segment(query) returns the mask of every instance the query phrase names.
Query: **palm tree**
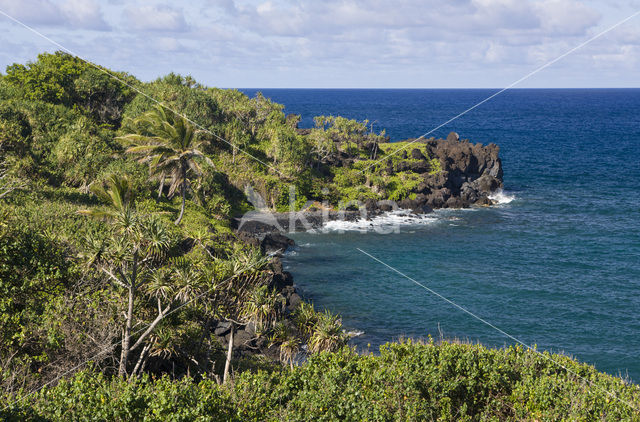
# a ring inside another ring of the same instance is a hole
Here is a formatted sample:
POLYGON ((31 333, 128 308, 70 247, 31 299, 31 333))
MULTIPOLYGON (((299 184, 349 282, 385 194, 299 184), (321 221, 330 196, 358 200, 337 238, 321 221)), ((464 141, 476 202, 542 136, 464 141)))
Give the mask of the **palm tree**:
MULTIPOLYGON (((233 342, 236 326, 246 319, 245 312, 248 306, 244 304, 257 287, 264 285, 268 282, 268 274, 263 270, 272 258, 262 255, 259 249, 250 248, 248 249, 236 242, 228 260, 213 258, 217 268, 225 268, 230 277, 224 277, 224 280, 216 284, 212 292, 213 296, 211 300, 216 306, 216 318, 230 322, 231 328, 223 376, 223 383, 227 383, 233 354, 233 342)), ((262 306, 253 306, 252 309, 262 318, 271 318, 271 313, 262 314, 262 306)))
POLYGON ((141 220, 137 214, 129 181, 125 176, 110 175, 104 184, 93 184, 90 189, 95 195, 108 204, 109 208, 101 209, 80 210, 79 213, 111 222, 115 230, 114 237, 109 245, 91 239, 87 242, 89 247, 85 258, 88 264, 98 268, 117 286, 127 292, 127 309, 125 313, 125 325, 122 331, 121 354, 119 369, 119 376, 126 376, 130 354, 140 346, 169 312, 173 298, 166 306, 162 306, 161 297, 157 297, 158 315, 142 334, 133 342, 132 334, 135 304, 143 286, 149 282, 157 264, 169 248, 171 236, 159 219, 152 218, 141 220))
POLYGON ((199 133, 187 119, 172 112, 166 112, 165 106, 157 105, 151 110, 133 121, 129 126, 133 128, 133 132, 117 138, 128 146, 127 153, 143 155, 139 161, 144 163, 149 162, 151 178, 160 181, 158 197, 162 194, 166 179, 169 178, 169 188, 168 197, 171 198, 178 188, 182 197, 181 210, 175 224, 178 225, 182 219, 184 213, 187 189, 191 186, 188 177, 190 172, 198 176, 203 173, 198 161, 203 160, 210 165, 214 165, 203 153, 200 149, 204 142, 199 137, 199 133))
POLYGON ((114 174, 107 176, 104 183, 91 184, 90 191, 95 194, 98 198, 110 207, 106 209, 99 209, 81 210, 78 212, 96 218, 107 220, 114 223, 118 230, 122 232, 131 232, 134 228, 136 222, 135 220, 134 197, 130 184, 129 179, 125 176, 114 174))

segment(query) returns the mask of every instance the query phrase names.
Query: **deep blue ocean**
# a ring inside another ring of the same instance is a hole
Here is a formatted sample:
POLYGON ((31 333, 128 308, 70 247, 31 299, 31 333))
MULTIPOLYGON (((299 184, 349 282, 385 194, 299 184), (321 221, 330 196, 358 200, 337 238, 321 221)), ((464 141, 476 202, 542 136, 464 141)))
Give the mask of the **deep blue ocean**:
MULTIPOLYGON (((341 314, 345 328, 364 332, 351 342, 359 347, 371 349, 402 336, 457 338, 500 348, 514 341, 362 254, 356 248, 364 250, 515 337, 542 350, 561 352, 596 366, 600 370, 640 382, 640 89, 540 90, 509 90, 434 133, 443 138, 452 130, 473 141, 500 145, 506 194, 516 197, 512 202, 488 209, 438 212, 430 224, 403 226, 400 233, 383 235, 372 232, 293 234, 298 246, 284 258, 299 287, 315 305, 341 314)), ((385 129, 393 141, 420 136, 497 91, 491 90, 264 90, 264 95, 286 106, 285 112, 303 115, 302 126, 311 127, 313 116, 333 114, 373 122, 373 130, 385 129)), ((257 90, 243 90, 252 96, 257 90)))

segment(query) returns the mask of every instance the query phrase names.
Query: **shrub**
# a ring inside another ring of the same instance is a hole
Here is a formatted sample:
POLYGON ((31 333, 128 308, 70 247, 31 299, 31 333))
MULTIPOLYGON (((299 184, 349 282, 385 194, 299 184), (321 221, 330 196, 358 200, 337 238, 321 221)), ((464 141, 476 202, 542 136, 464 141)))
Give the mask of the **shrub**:
POLYGON ((599 373, 592 367, 559 355, 542 355, 518 346, 504 349, 489 349, 477 344, 442 343, 405 341, 382 346, 379 355, 359 354, 347 347, 334 352, 324 352, 310 356, 307 362, 292 368, 267 366, 240 374, 231 385, 221 386, 210 380, 196 382, 188 379, 173 381, 165 377, 154 380, 145 376, 130 383, 86 371, 54 387, 12 403, 0 415, 6 420, 204 420, 230 420, 247 421, 280 420, 302 421, 365 420, 440 420, 444 421, 519 420, 618 420, 639 421, 640 387, 625 384, 621 379, 599 373), (565 370, 548 359, 561 363, 565 370), (588 385, 583 378, 595 384, 588 385))

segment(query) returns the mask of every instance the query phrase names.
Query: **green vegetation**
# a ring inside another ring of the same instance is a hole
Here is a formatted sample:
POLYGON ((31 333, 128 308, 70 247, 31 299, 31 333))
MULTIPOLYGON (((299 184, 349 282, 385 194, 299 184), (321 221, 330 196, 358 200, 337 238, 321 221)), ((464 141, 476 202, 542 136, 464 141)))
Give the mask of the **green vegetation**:
MULTIPOLYGON (((290 365, 310 336, 292 329, 288 338, 279 340, 276 329, 287 320, 282 292, 274 288, 278 268, 261 251, 237 239, 231 228, 231 217, 250 208, 242 191, 247 183, 260 182, 274 204, 288 205, 288 172, 298 175, 305 164, 298 155, 291 155, 287 143, 306 143, 279 106, 260 96, 250 99, 239 92, 205 88, 189 78, 172 74, 151 83, 143 83, 130 76, 95 67, 64 53, 42 54, 34 63, 11 65, 0 79, 0 288, 2 293, 0 327, 0 382, 7 394, 32 391, 47 383, 71 374, 90 359, 96 372, 132 380, 145 375, 225 380, 243 368, 263 365, 260 357, 241 359, 234 351, 234 332, 250 323, 256 326, 256 336, 272 340, 271 348, 287 356, 290 365), (226 347, 213 333, 212 323, 231 323, 231 339, 226 347), (266 165, 238 152, 241 147, 266 165), (218 134, 229 136, 235 144, 226 144, 218 134), (155 104, 148 96, 162 100, 155 104), (299 345, 293 354, 290 345, 299 345)), ((334 337, 313 351, 332 349, 345 343, 339 322, 334 337)), ((312 327, 312 334, 319 330, 326 336, 326 325, 312 327)), ((311 182, 297 182, 308 190, 311 182)))
POLYGON ((129 124, 132 133, 116 138, 129 146, 126 153, 143 155, 139 162, 144 163, 148 162, 152 180, 158 180, 160 184, 158 198, 162 194, 166 179, 169 178, 169 190, 167 195, 170 199, 179 187, 181 196, 181 208, 180 213, 176 221, 176 225, 180 223, 184 214, 187 189, 191 184, 188 178, 188 173, 193 173, 197 176, 201 176, 203 172, 197 160, 202 159, 209 163, 213 163, 199 150, 205 143, 197 138, 199 134, 192 125, 183 117, 171 112, 167 112, 163 106, 156 105, 151 111, 139 117, 129 124))
POLYGON ((235 235, 231 218, 251 209, 243 190, 251 185, 272 209, 288 210, 292 184, 296 189, 295 208, 300 208, 310 201, 328 201, 332 206, 370 199, 400 199, 411 197, 420 180, 411 165, 438 174, 441 162, 429 157, 424 144, 416 143, 411 157, 395 155, 385 135, 368 130, 368 123, 330 116, 318 116, 312 129, 297 129, 299 116, 285 116, 283 107, 259 95, 252 99, 238 91, 209 88, 174 73, 146 84, 129 75, 98 68, 66 54, 41 54, 34 63, 10 65, 0 79, 0 346, 1 418, 8 420, 343 420, 496 420, 508 419, 553 420, 638 419, 630 407, 602 392, 603 388, 639 407, 638 389, 563 356, 552 357, 601 388, 592 387, 536 354, 518 349, 490 350, 476 345, 400 343, 383 347, 378 357, 349 350, 339 317, 305 303, 288 309, 281 265, 235 235), (251 332, 256 345, 250 354, 233 340, 251 332))
POLYGON ((620 379, 599 373, 593 368, 560 355, 539 354, 516 347, 500 350, 487 349, 478 345, 443 343, 418 344, 410 342, 383 345, 379 355, 368 354, 360 355, 347 348, 332 353, 324 352, 310 358, 306 364, 297 367, 245 372, 227 387, 207 380, 198 382, 188 379, 173 381, 166 377, 155 379, 145 376, 129 383, 117 378, 110 379, 91 371, 85 371, 51 389, 46 389, 5 410, 3 415, 6 420, 151 420, 254 421, 270 420, 327 420, 415 421, 534 420, 548 421, 569 420, 640 420, 640 415, 632 406, 640 406, 640 389, 634 385, 625 385, 620 379), (547 360, 554 359, 568 368, 570 373, 547 360))

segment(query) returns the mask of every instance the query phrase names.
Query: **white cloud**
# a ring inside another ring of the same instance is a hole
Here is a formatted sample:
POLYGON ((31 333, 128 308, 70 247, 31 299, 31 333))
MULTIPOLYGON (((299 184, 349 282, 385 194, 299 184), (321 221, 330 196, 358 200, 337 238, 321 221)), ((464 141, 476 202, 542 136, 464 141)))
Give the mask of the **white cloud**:
POLYGON ((278 2, 270 0, 235 10, 239 16, 238 22, 244 27, 264 35, 287 36, 312 36, 316 34, 337 34, 355 31, 363 28, 406 29, 434 28, 439 32, 455 35, 494 34, 507 30, 522 32, 531 31, 548 34, 554 33, 577 34, 598 22, 599 15, 591 9, 572 0, 523 1, 519 0, 461 0, 446 2, 431 0, 397 0, 393 2, 377 0, 329 0, 321 2, 303 2, 290 0, 278 2))
POLYGON ((624 28, 621 28, 618 32, 618 39, 625 44, 637 45, 640 46, 640 27, 636 26, 632 27, 628 26, 624 28))
POLYGON ((10 0, 0 0, 0 8, 7 14, 20 21, 30 24, 35 24, 54 25, 61 24, 64 20, 64 16, 58 7, 48 0, 24 0, 20 1, 10 0))
POLYGON ((283 0, 259 0, 235 9, 235 44, 252 43, 265 57, 268 51, 272 51, 271 61, 295 60, 302 65, 326 65, 327 62, 361 64, 370 66, 399 64, 413 66, 424 63, 427 57, 430 63, 460 63, 466 61, 469 68, 487 64, 539 63, 540 52, 528 52, 530 46, 553 44, 571 37, 587 34, 598 22, 600 14, 572 0, 457 0, 446 2, 435 0, 398 0, 392 3, 381 0, 329 0, 322 2, 283 0), (257 38, 248 38, 246 34, 255 34, 257 38), (303 64, 296 54, 305 57, 303 64))
MULTIPOLYGON (((492 87, 507 84, 563 53, 632 12, 593 0, 398 0, 193 0, 188 6, 167 5, 166 0, 107 0, 97 5, 97 0, 0 0, 0 9, 19 14, 29 24, 56 25, 56 39, 74 44, 75 51, 88 53, 95 61, 150 78, 173 71, 205 75, 203 82, 228 86, 272 85, 287 86, 349 85, 356 86, 454 86, 475 86, 489 83, 492 87), (119 24, 111 31, 86 37, 80 28, 99 28, 104 21, 101 8, 110 22, 119 24)), ((615 63, 607 68, 612 74, 619 67, 622 78, 632 79, 631 66, 639 64, 640 30, 631 21, 604 37, 577 51, 535 77, 538 81, 561 70, 568 73, 615 63)), ((0 57, 9 57, 3 51, 16 48, 6 44, 0 47, 0 57)))
POLYGON ((546 0, 535 5, 535 7, 542 23, 541 29, 548 34, 581 35, 585 34, 587 30, 597 24, 601 17, 599 13, 581 3, 571 0, 546 0))
POLYGON ((109 28, 102 15, 100 7, 95 0, 69 0, 54 2, 50 0, 23 0, 19 1, 11 0, 0 0, 0 9, 16 19, 27 24, 36 25, 57 26, 78 29, 103 30, 108 30, 109 28))
POLYGON ((156 41, 157 48, 162 51, 170 52, 174 52, 182 50, 184 48, 180 42, 177 39, 169 37, 159 37, 156 41))
POLYGON ((145 31, 153 31, 176 32, 186 31, 188 26, 184 17, 182 10, 176 9, 166 5, 151 5, 149 6, 132 6, 125 8, 125 18, 129 27, 133 29, 145 31))
POLYGON ((103 17, 99 4, 94 0, 66 0, 60 7, 62 12, 73 26, 81 28, 105 30, 109 28, 103 17))

